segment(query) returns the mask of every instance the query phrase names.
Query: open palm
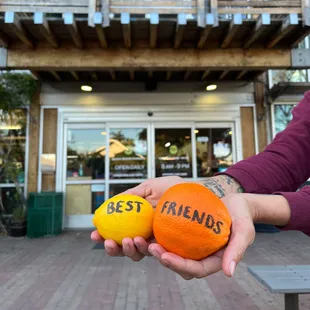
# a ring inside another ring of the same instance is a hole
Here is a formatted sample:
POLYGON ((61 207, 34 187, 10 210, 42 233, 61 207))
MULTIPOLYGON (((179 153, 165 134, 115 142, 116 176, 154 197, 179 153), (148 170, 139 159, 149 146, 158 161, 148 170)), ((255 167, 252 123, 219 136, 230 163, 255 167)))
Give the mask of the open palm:
MULTIPOLYGON (((152 236, 149 240, 145 240, 141 237, 137 237, 133 239, 129 238, 123 239, 122 243, 122 247, 118 246, 115 241, 111 240, 105 240, 99 235, 98 231, 94 230, 91 235, 91 239, 94 241, 104 243, 106 251, 110 256, 126 256, 130 257, 134 261, 139 261, 144 257, 150 255, 149 250, 149 245, 155 241, 152 236)), ((133 188, 128 190, 123 193, 129 194, 133 194, 141 197, 145 199, 151 203, 154 208, 155 208, 160 198, 164 193, 167 190, 171 187, 177 184, 183 183, 185 182, 182 178, 174 176, 169 177, 164 177, 152 179, 146 181, 133 188)))

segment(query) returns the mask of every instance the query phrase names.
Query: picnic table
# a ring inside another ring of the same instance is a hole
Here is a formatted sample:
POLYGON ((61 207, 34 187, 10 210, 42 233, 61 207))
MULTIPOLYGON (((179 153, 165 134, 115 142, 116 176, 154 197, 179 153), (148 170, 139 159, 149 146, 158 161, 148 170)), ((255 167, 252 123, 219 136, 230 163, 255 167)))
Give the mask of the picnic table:
POLYGON ((252 247, 248 249, 243 261, 247 264, 249 273, 262 285, 268 289, 272 293, 283 294, 285 301, 285 310, 299 310, 299 294, 310 294, 310 238, 301 232, 294 231, 272 233, 259 233, 252 247))

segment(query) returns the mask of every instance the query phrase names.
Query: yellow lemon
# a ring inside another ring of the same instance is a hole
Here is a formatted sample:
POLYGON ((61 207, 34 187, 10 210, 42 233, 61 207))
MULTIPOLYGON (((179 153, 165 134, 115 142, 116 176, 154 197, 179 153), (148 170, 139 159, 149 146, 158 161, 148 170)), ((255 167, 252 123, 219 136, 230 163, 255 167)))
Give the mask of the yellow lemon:
POLYGON ((97 229, 99 234, 105 239, 113 239, 117 244, 121 245, 123 239, 127 237, 132 238, 139 236, 143 237, 145 239, 149 238, 152 234, 152 230, 154 210, 151 204, 146 200, 138 196, 130 194, 121 194, 113 197, 104 202, 95 212, 93 219, 93 224, 97 229))

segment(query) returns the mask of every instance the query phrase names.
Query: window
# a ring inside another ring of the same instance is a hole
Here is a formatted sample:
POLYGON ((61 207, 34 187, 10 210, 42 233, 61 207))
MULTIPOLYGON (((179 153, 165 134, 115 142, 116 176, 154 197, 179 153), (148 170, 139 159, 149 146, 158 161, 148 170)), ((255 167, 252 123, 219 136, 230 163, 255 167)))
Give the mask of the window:
POLYGON ((273 106, 274 118, 274 133, 275 135, 280 132, 284 130, 292 119, 292 111, 295 106, 294 104, 276 104, 273 106))
POLYGON ((23 110, 17 110, 9 114, 5 114, 0 110, 1 119, 0 120, 0 213, 4 216, 12 213, 13 207, 17 205, 19 201, 16 188, 17 183, 23 192, 26 181, 25 176, 26 139, 27 119, 27 111, 23 110))

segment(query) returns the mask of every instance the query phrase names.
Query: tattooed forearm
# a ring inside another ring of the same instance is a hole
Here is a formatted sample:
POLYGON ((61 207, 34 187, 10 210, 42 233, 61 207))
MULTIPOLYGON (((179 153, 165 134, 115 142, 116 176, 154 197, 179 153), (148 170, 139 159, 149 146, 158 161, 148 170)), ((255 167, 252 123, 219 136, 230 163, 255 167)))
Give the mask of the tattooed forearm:
POLYGON ((225 195, 225 191, 221 184, 218 181, 218 180, 210 178, 210 179, 205 180, 203 184, 210 190, 220 198, 224 197, 225 195))
POLYGON ((243 187, 233 178, 229 176, 225 175, 221 175, 213 177, 207 179, 203 181, 203 185, 205 186, 214 193, 220 198, 221 198, 230 193, 241 193, 245 192, 243 187))

